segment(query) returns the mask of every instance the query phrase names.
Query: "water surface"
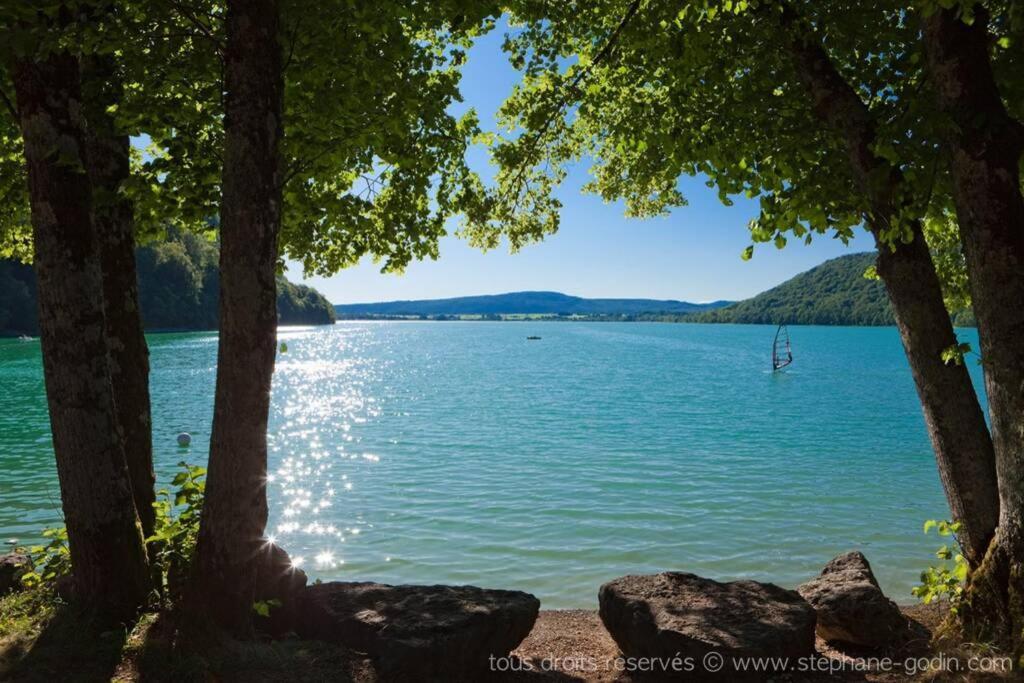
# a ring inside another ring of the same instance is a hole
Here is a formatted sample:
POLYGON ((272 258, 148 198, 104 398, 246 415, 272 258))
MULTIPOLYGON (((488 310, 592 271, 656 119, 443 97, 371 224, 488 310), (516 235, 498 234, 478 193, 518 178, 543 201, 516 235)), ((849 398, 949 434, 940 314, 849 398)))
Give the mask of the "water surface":
MULTIPOLYGON (((790 327, 796 361, 785 373, 769 373, 773 327, 630 323, 342 323, 330 328, 281 328, 288 352, 280 354, 274 379, 270 428, 269 531, 315 578, 464 583, 532 591, 550 608, 595 606, 599 583, 626 573, 683 570, 721 579, 750 577, 793 586, 813 575, 836 553, 857 547, 868 554, 885 589, 898 601, 911 601, 910 590, 938 543, 920 533, 923 520, 948 516, 910 375, 895 328, 790 327)), ((31 542, 43 526, 59 524, 59 503, 37 342, 0 341, 0 535, 31 542)), ((155 457, 159 479, 168 482, 178 461, 204 462, 209 438, 217 343, 214 333, 151 334, 155 457), (175 446, 178 431, 193 433, 191 449, 175 446)), ((973 329, 960 335, 975 342, 973 329)))

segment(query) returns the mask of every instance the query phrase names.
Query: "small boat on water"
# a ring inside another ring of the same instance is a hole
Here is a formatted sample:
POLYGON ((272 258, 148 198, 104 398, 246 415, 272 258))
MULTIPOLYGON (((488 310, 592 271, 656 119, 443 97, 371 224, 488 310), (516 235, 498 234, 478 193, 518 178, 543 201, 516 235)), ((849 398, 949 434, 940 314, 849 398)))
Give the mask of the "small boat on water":
POLYGON ((773 372, 776 372, 792 363, 793 359, 792 350, 787 327, 783 323, 778 326, 773 344, 772 357, 772 362, 773 372))
POLYGON ((27 335, 23 335, 18 336, 18 340, 21 342, 29 342, 33 341, 33 338, 27 335))
POLYGON ((539 336, 531 336, 533 335, 525 337, 528 340, 539 340, 542 338, 539 336))

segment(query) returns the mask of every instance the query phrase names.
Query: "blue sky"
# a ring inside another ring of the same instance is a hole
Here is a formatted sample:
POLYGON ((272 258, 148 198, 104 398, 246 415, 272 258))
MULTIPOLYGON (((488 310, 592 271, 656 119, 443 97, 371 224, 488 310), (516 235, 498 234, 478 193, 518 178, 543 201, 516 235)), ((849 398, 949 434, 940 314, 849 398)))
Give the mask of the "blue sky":
MULTIPOLYGON (((334 304, 402 299, 436 298, 526 290, 553 290, 586 297, 645 297, 703 301, 747 298, 831 257, 874 248, 870 238, 863 230, 848 247, 829 237, 820 237, 810 246, 794 243, 781 251, 768 244, 757 246, 753 260, 743 263, 739 254, 749 242, 746 223, 757 214, 757 202, 737 196, 734 206, 725 208, 701 178, 682 178, 679 186, 690 203, 666 217, 647 220, 625 219, 621 203, 606 204, 598 197, 579 193, 586 178, 586 163, 571 173, 559 195, 564 205, 559 233, 511 255, 505 248, 483 253, 451 235, 440 242, 440 259, 411 264, 402 275, 385 274, 369 259, 332 277, 303 280, 321 290, 334 304)), ((485 128, 495 129, 494 114, 518 78, 500 48, 505 29, 500 27, 480 40, 470 51, 461 86, 467 105, 476 109, 485 128)), ((291 264, 288 275, 293 280, 302 280, 299 266, 291 264)), ((486 155, 480 152, 478 170, 486 174, 486 155)))

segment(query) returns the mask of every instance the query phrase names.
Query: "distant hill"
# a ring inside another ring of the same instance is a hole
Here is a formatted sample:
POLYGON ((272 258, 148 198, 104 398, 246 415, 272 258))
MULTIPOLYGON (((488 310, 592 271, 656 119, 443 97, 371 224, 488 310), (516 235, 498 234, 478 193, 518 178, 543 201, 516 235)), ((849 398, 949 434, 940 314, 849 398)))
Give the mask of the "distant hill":
MULTIPOLYGON (((217 245, 199 236, 186 234, 171 234, 170 240, 140 247, 136 252, 142 315, 146 330, 205 330, 218 328, 219 273, 217 245)), ((38 334, 35 273, 31 267, 11 260, 0 260, 0 335, 38 334)), ((296 285, 279 276, 278 281, 278 311, 280 324, 332 324, 335 319, 333 307, 320 292, 305 285, 296 285)))
POLYGON ((730 304, 724 301, 701 304, 672 300, 634 299, 591 299, 572 296, 556 292, 529 291, 495 295, 473 296, 443 299, 400 301, 335 305, 336 313, 342 317, 441 317, 465 315, 493 316, 510 315, 596 316, 619 316, 653 312, 681 314, 709 310, 730 304))
POLYGON ((830 260, 752 298, 715 310, 686 317, 691 321, 700 322, 763 324, 796 324, 869 326, 894 325, 894 320, 884 286, 880 281, 864 278, 864 272, 875 263, 875 253, 868 252, 848 255, 830 260))
MULTIPOLYGON (((874 263, 876 256, 874 251, 847 255, 827 261, 747 300, 736 302, 720 301, 698 304, 675 300, 629 299, 588 299, 555 292, 534 291, 443 299, 335 305, 338 316, 344 318, 416 318, 445 319, 463 317, 493 318, 527 316, 540 316, 553 319, 722 323, 886 326, 895 324, 883 283, 863 276, 874 263)), ((974 325, 969 311, 962 311, 953 318, 956 324, 966 326, 974 325)))

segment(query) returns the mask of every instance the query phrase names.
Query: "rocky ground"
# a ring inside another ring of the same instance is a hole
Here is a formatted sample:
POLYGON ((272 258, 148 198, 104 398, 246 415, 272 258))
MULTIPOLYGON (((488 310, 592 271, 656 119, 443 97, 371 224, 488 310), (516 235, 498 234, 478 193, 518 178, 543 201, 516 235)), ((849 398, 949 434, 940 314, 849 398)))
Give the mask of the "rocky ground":
MULTIPOLYGON (((128 636, 113 634, 88 634, 78 624, 52 620, 41 635, 0 637, 0 680, 46 682, 70 680, 91 681, 263 681, 349 681, 353 683, 372 683, 385 680, 369 657, 334 645, 312 641, 285 640, 240 645, 206 661, 191 661, 174 653, 165 618, 155 615, 145 618, 128 636)), ((512 654, 516 670, 466 680, 525 683, 555 681, 561 683, 637 683, 651 680, 616 672, 612 666, 592 666, 613 662, 622 655, 605 629, 596 610, 541 611, 531 632, 512 654)), ((911 680, 928 681, 992 680, 983 676, 943 675, 927 672, 914 676, 876 671, 835 676, 778 676, 754 680, 795 681, 876 681, 882 683, 911 680)), ((942 605, 901 607, 922 636, 896 657, 935 656, 928 646, 928 634, 939 625, 945 611, 942 605)), ((818 639, 818 654, 840 662, 858 657, 858 653, 839 650, 818 639)))
MULTIPOLYGON (((505 681, 575 681, 590 683, 624 683, 640 679, 614 670, 614 661, 622 655, 603 625, 596 610, 541 611, 532 632, 512 654, 523 662, 518 671, 498 678, 505 681), (595 671, 591 663, 601 663, 595 671)), ((933 656, 928 644, 932 630, 938 627, 945 613, 945 606, 935 604, 905 606, 900 609, 910 619, 920 637, 892 655, 896 659, 933 656)), ((861 673, 851 672, 845 675, 825 675, 811 676, 784 675, 773 679, 779 681, 822 681, 833 680, 890 682, 912 680, 968 680, 966 676, 937 676, 935 671, 911 677, 902 672, 897 674, 874 671, 861 673)), ((872 653, 839 650, 819 638, 815 644, 819 655, 838 661, 850 661, 858 657, 872 657, 872 653)), ((987 680, 980 676, 969 680, 987 680)))
POLYGON ((0 680, 39 681, 349 681, 356 683, 419 681, 635 683, 665 679, 696 681, 957 681, 1010 680, 1010 659, 978 646, 936 651, 933 636, 950 610, 948 605, 898 606, 882 593, 865 556, 854 551, 836 557, 815 577, 793 590, 750 580, 721 582, 683 572, 622 576, 601 586, 598 610, 539 611, 540 601, 527 593, 462 586, 393 586, 364 582, 306 583, 305 576, 291 568, 283 551, 271 558, 281 569, 261 591, 284 599, 269 617, 258 617, 261 639, 244 642, 196 639, 196 625, 178 629, 173 610, 148 612, 130 628, 93 627, 49 589, 19 590, 0 598, 0 680))

